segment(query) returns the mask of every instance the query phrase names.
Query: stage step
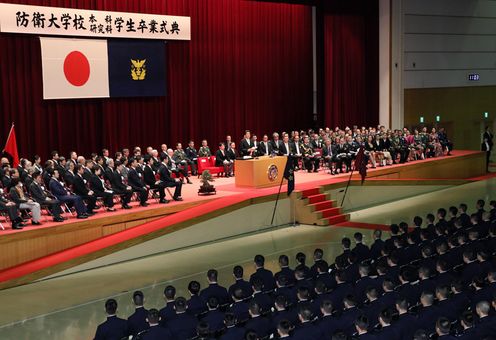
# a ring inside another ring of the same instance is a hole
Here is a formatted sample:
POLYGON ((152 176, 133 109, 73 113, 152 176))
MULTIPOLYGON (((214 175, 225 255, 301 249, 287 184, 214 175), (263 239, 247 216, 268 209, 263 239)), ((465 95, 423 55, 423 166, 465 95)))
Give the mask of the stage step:
POLYGON ((326 226, 331 225, 335 225, 349 220, 349 214, 342 214, 340 215, 334 216, 320 219, 319 221, 318 219, 317 225, 326 226))
POLYGON ((323 218, 331 217, 336 216, 341 214, 341 208, 339 207, 333 207, 335 208, 331 208, 323 210, 316 212, 318 217, 323 218))
POLYGON ((349 216, 348 214, 343 214, 341 207, 337 206, 337 201, 330 198, 330 193, 322 193, 324 188, 318 187, 297 192, 297 194, 292 196, 291 200, 294 200, 293 209, 295 209, 296 220, 301 223, 305 224, 325 226, 333 224, 337 224, 348 220, 349 216))
POLYGON ((319 202, 319 203, 311 204, 307 205, 313 210, 311 211, 320 211, 334 207, 336 203, 336 200, 326 200, 328 201, 319 202))
POLYGON ((325 201, 329 199, 328 194, 315 194, 317 195, 308 196, 306 199, 308 200, 308 204, 312 204, 321 202, 325 201))
POLYGON ((302 198, 307 198, 307 197, 321 194, 321 189, 319 188, 311 188, 313 189, 302 190, 301 192, 302 198))

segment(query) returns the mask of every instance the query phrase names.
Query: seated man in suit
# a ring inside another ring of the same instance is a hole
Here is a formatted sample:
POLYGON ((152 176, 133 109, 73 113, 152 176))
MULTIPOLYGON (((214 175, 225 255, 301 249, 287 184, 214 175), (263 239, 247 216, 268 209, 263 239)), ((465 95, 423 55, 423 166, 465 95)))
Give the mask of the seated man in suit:
POLYGON ((274 132, 273 135, 273 139, 269 142, 275 154, 280 154, 280 147, 282 143, 282 142, 279 138, 279 134, 276 132, 274 132))
POLYGON ((17 230, 23 229, 23 226, 25 226, 21 217, 19 217, 19 212, 17 207, 15 203, 6 199, 3 195, 3 189, 0 189, 0 211, 5 212, 8 214, 9 218, 12 223, 12 229, 17 230))
POLYGON ((134 192, 138 193, 140 202, 140 205, 144 207, 148 206, 147 200, 148 198, 148 190, 145 185, 141 177, 141 174, 137 172, 138 164, 137 159, 132 157, 129 160, 128 185, 129 184, 134 192))
POLYGON ((96 205, 96 201, 97 197, 92 190, 88 189, 88 184, 91 180, 91 176, 84 178, 84 174, 86 170, 84 168, 80 163, 76 167, 76 173, 74 177, 72 182, 72 186, 74 193, 82 198, 87 204, 87 214, 91 215, 95 214, 94 211, 96 205))
POLYGON ((117 302, 113 299, 108 299, 105 304, 105 309, 107 316, 107 320, 98 326, 94 339, 95 340, 117 339, 121 339, 126 338, 130 335, 129 329, 127 321, 116 316, 117 308, 117 302))
POLYGON ((57 169, 52 169, 47 170, 51 172, 52 176, 49 183, 49 188, 51 193, 61 202, 67 204, 73 204, 76 210, 78 219, 84 219, 88 218, 87 209, 83 202, 82 198, 79 196, 70 194, 63 185, 60 181, 60 175, 57 169))
POLYGON ((148 189, 159 192, 160 203, 169 203, 169 201, 165 199, 165 184, 159 180, 157 180, 156 173, 154 169, 153 170, 154 164, 154 159, 149 155, 145 155, 145 159, 144 176, 144 182, 148 189))
POLYGON ((122 171, 125 165, 119 161, 115 161, 116 168, 112 176, 111 185, 112 185, 112 189, 114 193, 121 196, 122 209, 129 209, 133 208, 129 205, 132 195, 132 188, 124 183, 124 178, 122 174, 122 171))
POLYGON ((232 176, 233 168, 233 160, 230 159, 225 150, 225 146, 223 143, 219 143, 219 148, 216 153, 216 160, 215 165, 218 166, 223 166, 224 168, 224 173, 226 178, 232 176))
POLYGON ((236 146, 234 142, 231 142, 230 146, 226 151, 226 153, 230 160, 235 161, 238 157, 239 155, 237 149, 236 151, 236 146))
POLYGON ((19 178, 13 178, 9 194, 12 201, 16 203, 18 209, 26 209, 31 211, 32 217, 32 225, 41 225, 40 218, 41 220, 41 211, 40 204, 25 196, 23 188, 23 184, 21 183, 19 178))
POLYGON ((101 176, 102 172, 101 168, 95 165, 92 169, 92 176, 90 177, 89 184, 91 190, 88 192, 89 198, 96 200, 96 198, 102 198, 107 211, 111 212, 115 211, 113 197, 113 191, 108 189, 105 185, 105 183, 101 176))
POLYGON ((334 175, 336 174, 335 170, 333 170, 333 163, 337 169, 336 163, 337 161, 335 149, 333 145, 331 143, 331 139, 327 138, 325 141, 325 145, 322 149, 322 156, 324 160, 328 165, 331 174, 334 175))
POLYGON ((40 204, 41 207, 47 206, 53 216, 53 222, 63 222, 65 218, 61 218, 62 210, 60 206, 61 204, 58 200, 50 198, 46 193, 43 186, 43 180, 40 172, 35 172, 33 175, 33 180, 29 187, 29 191, 34 201, 40 204))
POLYGON ((266 134, 262 136, 264 137, 263 138, 262 141, 259 143, 257 153, 260 156, 269 156, 272 154, 273 150, 272 144, 269 142, 268 137, 266 134))
POLYGON ((182 182, 177 178, 172 178, 169 169, 167 165, 168 157, 161 157, 161 164, 158 172, 159 172, 161 184, 164 188, 167 187, 174 187, 175 189, 173 197, 174 201, 182 201, 181 193, 182 187, 182 182))

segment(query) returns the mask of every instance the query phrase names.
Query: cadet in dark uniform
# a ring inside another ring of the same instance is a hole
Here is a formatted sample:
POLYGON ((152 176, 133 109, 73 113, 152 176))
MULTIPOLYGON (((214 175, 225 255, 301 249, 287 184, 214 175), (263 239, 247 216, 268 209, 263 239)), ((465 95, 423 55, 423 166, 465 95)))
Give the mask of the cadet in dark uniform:
POLYGON ((140 339, 145 340, 173 340, 172 336, 168 329, 159 326, 160 317, 157 309, 150 309, 147 314, 147 321, 149 326, 147 330, 143 331, 140 335, 140 339))
POLYGON ((134 336, 149 328, 149 325, 147 321, 148 315, 148 311, 144 307, 144 295, 141 291, 137 291, 133 293, 133 302, 135 306, 135 311, 128 319, 128 325, 130 334, 134 336))
POLYGON ((116 300, 112 299, 108 299, 105 304, 105 309, 107 316, 107 320, 98 326, 94 339, 95 340, 116 340, 121 339, 130 335, 127 321, 116 316, 117 306, 118 306, 116 300))

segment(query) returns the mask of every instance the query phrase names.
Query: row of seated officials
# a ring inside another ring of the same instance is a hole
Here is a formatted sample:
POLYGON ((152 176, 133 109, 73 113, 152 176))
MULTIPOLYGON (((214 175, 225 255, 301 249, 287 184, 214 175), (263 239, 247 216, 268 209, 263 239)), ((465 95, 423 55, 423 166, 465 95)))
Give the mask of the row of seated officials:
MULTIPOLYGON (((130 202, 134 195, 141 206, 146 207, 150 197, 158 196, 159 203, 169 203, 164 192, 170 188, 174 188, 173 200, 182 201, 181 191, 183 182, 178 176, 173 176, 168 157, 161 157, 159 162, 148 155, 144 157, 132 157, 125 163, 120 160, 105 162, 103 157, 96 157, 95 160, 70 161, 67 168, 59 162, 49 160, 44 168, 29 167, 28 172, 27 160, 23 159, 17 168, 9 169, 8 165, 3 167, 2 187, 0 193, 0 213, 11 220, 13 229, 21 229, 26 226, 26 216, 32 218, 32 225, 40 225, 42 208, 47 210, 55 222, 62 222, 66 219, 63 215, 63 211, 75 210, 78 219, 84 219, 94 215, 99 204, 111 212, 115 211, 114 204, 119 201, 124 209, 131 209, 130 202)), ((187 178, 188 183, 192 182, 187 178)))
POLYGON ((491 201, 491 211, 485 211, 483 199, 477 202, 477 211, 469 215, 465 204, 449 208, 449 214, 443 207, 437 211, 437 218, 428 213, 425 224, 420 216, 415 217, 413 228, 404 223, 390 225, 390 237, 383 241, 381 230, 375 230, 369 245, 365 244, 361 232, 354 233, 354 247, 350 238, 342 238, 343 251, 330 266, 324 259, 324 250, 314 250, 312 267, 307 267, 305 253, 296 254, 297 266, 291 270, 288 255, 279 256, 280 271, 274 274, 264 267, 264 256, 258 255, 254 257, 255 272, 246 281, 241 265, 233 268, 234 283, 228 288, 218 285, 217 270, 209 270, 207 274, 208 287, 202 289, 199 282, 191 281, 188 287, 190 298, 176 297, 176 288, 167 285, 164 291, 165 306, 160 309, 145 310, 143 293, 139 290, 132 295, 136 310, 127 320, 116 317, 117 303, 113 298, 106 302, 107 320, 97 327, 95 340, 128 338, 145 339, 199 339, 248 340, 276 338, 313 340, 324 339, 342 340, 347 339, 423 340, 428 339, 496 339, 496 202, 491 201))
MULTIPOLYGON (((148 206, 149 193, 158 194, 160 203, 169 203, 165 198, 165 188, 175 187, 173 200, 182 200, 181 189, 185 179, 190 185, 189 173, 197 175, 197 158, 212 156, 207 140, 203 140, 201 147, 197 150, 193 141, 189 141, 187 149, 183 149, 181 143, 176 143, 176 149, 172 150, 162 143, 160 152, 148 146, 143 157, 139 147, 134 147, 132 156, 127 148, 115 154, 115 159, 110 158, 108 149, 102 149, 102 155, 92 154, 89 160, 72 151, 68 159, 60 156, 57 151, 51 151, 52 158, 42 166, 40 157, 35 155, 33 163, 23 158, 17 167, 11 168, 8 158, 1 158, 0 175, 0 213, 11 220, 13 229, 22 229, 30 216, 34 225, 41 225, 41 212, 43 208, 52 215, 55 222, 63 222, 62 208, 73 208, 81 220, 93 215, 98 201, 110 211, 114 211, 115 201, 121 201, 123 209, 131 209, 129 203, 134 194, 142 206, 148 206)), ((389 161, 391 165, 399 158, 400 163, 414 158, 407 155, 417 152, 428 157, 435 144, 441 150, 446 149, 449 155, 452 146, 442 128, 438 133, 434 128, 429 135, 425 129, 412 135, 408 129, 390 131, 383 126, 364 128, 321 129, 317 132, 312 130, 287 133, 283 132, 281 140, 278 133, 273 133, 271 141, 265 134, 260 142, 247 129, 240 143, 239 154, 229 134, 224 142, 220 143, 216 154, 216 166, 223 166, 226 178, 234 175, 234 161, 238 156, 255 157, 266 155, 278 155, 293 156, 295 170, 302 167, 310 172, 318 172, 321 162, 328 166, 331 174, 342 172, 344 167, 347 173, 360 147, 364 147, 373 168, 378 157, 382 165, 389 161)))

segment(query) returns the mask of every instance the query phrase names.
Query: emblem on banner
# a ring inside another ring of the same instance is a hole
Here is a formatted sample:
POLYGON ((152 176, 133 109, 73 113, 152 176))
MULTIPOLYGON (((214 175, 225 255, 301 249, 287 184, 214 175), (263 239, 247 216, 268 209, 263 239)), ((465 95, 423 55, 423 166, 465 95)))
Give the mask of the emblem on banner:
POLYGON ((277 179, 278 175, 278 167, 276 165, 272 164, 273 165, 270 165, 267 172, 268 176, 268 179, 271 181, 275 181, 277 179))
POLYGON ((131 59, 131 75, 133 80, 144 80, 146 76, 146 67, 145 62, 146 64, 146 59, 140 60, 135 60, 131 59))

